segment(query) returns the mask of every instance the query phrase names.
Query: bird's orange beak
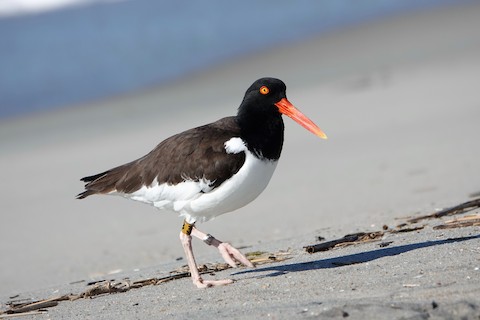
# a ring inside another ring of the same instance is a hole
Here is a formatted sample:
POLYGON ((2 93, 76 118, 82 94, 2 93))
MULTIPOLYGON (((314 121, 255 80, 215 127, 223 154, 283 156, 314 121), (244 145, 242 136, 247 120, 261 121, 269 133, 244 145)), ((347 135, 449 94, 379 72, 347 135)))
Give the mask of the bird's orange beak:
POLYGON ((291 104, 286 98, 283 98, 275 104, 278 108, 281 113, 289 117, 308 130, 314 134, 318 136, 323 139, 327 139, 327 135, 314 123, 291 104))

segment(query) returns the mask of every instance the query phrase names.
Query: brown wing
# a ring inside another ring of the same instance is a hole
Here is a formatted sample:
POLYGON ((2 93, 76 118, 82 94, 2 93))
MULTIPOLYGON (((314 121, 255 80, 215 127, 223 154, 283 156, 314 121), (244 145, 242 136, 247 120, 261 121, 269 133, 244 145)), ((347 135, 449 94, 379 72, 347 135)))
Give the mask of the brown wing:
POLYGON ((203 178, 212 181, 212 187, 217 187, 239 170, 245 161, 245 153, 231 154, 226 153, 224 144, 231 138, 240 136, 240 130, 233 117, 228 117, 207 125, 192 129, 173 136, 163 141, 149 153, 145 156, 139 159, 96 175, 82 178, 81 181, 86 182, 85 191, 76 196, 81 199, 93 194, 115 191, 125 193, 131 193, 146 185, 150 185, 156 177, 159 183, 177 184, 187 179, 197 181, 203 178))

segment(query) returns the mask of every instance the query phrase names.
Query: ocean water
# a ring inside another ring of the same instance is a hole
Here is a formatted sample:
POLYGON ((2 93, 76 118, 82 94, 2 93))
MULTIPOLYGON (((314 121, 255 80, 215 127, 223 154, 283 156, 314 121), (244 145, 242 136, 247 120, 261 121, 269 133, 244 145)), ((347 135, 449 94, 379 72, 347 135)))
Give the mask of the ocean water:
POLYGON ((402 12, 429 8, 434 6, 458 3, 454 0, 339 0, 293 1, 270 0, 260 1, 249 0, 229 2, 218 0, 203 2, 197 1, 127 0, 108 2, 91 2, 87 5, 33 14, 11 16, 0 18, 0 119, 56 108, 60 108, 162 84, 192 72, 208 68, 246 54, 309 37, 364 21, 402 12))

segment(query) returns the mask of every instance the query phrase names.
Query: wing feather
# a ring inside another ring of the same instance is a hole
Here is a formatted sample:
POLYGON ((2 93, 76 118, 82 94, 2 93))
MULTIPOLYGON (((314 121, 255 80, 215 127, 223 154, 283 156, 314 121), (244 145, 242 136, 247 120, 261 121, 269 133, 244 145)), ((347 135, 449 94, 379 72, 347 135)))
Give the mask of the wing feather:
POLYGON ((98 174, 82 178, 81 181, 86 182, 85 191, 76 196, 81 199, 93 194, 104 194, 114 191, 122 193, 131 193, 139 189, 143 186, 150 186, 156 178, 159 184, 166 183, 173 185, 188 180, 198 181, 202 179, 210 180, 212 188, 216 188, 238 171, 245 162, 245 152, 234 154, 225 151, 225 142, 234 137, 240 137, 240 129, 235 121, 235 117, 228 117, 207 125, 188 130, 164 140, 149 153, 141 158, 98 174))

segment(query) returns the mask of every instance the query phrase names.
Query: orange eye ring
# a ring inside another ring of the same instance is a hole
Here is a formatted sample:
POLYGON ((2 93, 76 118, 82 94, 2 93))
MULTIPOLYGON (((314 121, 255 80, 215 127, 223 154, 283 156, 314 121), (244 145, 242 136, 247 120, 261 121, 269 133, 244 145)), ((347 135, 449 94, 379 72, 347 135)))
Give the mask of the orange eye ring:
POLYGON ((264 95, 268 94, 269 92, 269 88, 266 86, 262 86, 259 90, 260 93, 264 95))

